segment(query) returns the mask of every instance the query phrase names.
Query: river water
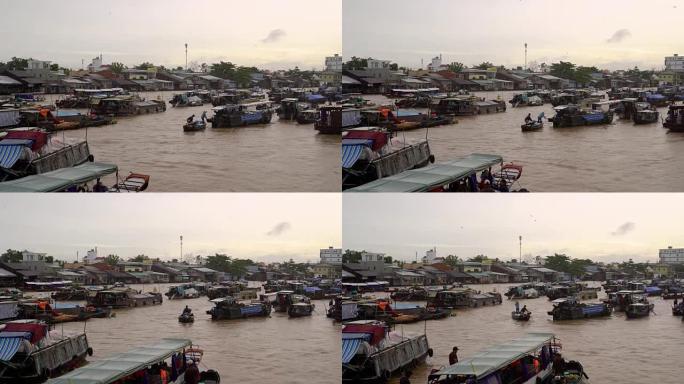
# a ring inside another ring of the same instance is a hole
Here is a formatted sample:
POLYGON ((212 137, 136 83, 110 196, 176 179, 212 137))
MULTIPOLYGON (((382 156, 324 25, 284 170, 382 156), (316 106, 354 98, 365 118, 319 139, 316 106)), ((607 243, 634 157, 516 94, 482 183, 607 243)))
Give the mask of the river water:
MULTIPOLYGON (((666 301, 656 297, 648 298, 655 304, 654 313, 648 318, 626 319, 624 313, 614 313, 610 316, 592 319, 555 322, 546 313, 553 307, 546 297, 519 301, 521 306, 525 305, 533 313, 529 322, 519 322, 511 319, 511 313, 514 309, 514 302, 505 298, 502 305, 469 309, 455 310, 455 316, 443 319, 397 326, 395 330, 407 334, 418 334, 426 330, 429 343, 435 355, 413 371, 411 383, 425 383, 432 368, 438 369, 448 364, 448 356, 454 346, 459 346, 458 359, 465 359, 489 347, 512 340, 530 332, 546 332, 555 334, 562 344, 562 354, 566 360, 576 360, 582 363, 592 383, 639 383, 654 382, 666 384, 682 383, 681 354, 684 339, 682 318, 671 315, 672 300, 666 301)), ((471 285, 477 290, 505 292, 509 284, 471 285)), ((599 300, 605 297, 605 292, 599 292, 599 300)), ((391 383, 398 384, 398 378, 394 378, 391 383)), ((425 306, 425 301, 416 303, 425 306)))
MULTIPOLYGON (((104 319, 91 319, 85 324, 89 342, 95 353, 89 360, 93 361, 140 346, 155 342, 162 338, 189 338, 205 352, 200 366, 201 370, 214 369, 220 373, 222 383, 258 383, 262 384, 305 383, 310 382, 340 384, 340 327, 325 316, 326 300, 314 300, 316 308, 312 317, 289 318, 286 313, 272 313, 270 317, 238 320, 212 321, 205 311, 213 307, 206 297, 180 300, 167 300, 165 296, 163 304, 155 306, 115 310, 115 317, 104 319), (191 324, 180 324, 177 319, 186 304, 195 312, 195 322, 191 324)), ((171 284, 141 285, 131 285, 135 289, 154 290, 164 293, 171 284)), ((64 331, 74 332, 83 330, 84 322, 64 323, 64 331)))
MULTIPOLYGON (((472 153, 500 154, 506 162, 512 161, 524 165, 524 171, 519 186, 534 192, 664 192, 684 190, 684 179, 677 176, 680 164, 684 164, 684 133, 670 133, 662 127, 662 122, 644 125, 634 125, 632 121, 620 120, 617 115, 612 125, 553 129, 551 123, 546 122, 542 131, 522 132, 520 126, 529 112, 534 119, 542 110, 548 118, 555 115, 551 104, 535 107, 512 108, 508 102, 517 91, 500 92, 474 92, 477 96, 493 99, 500 97, 507 102, 507 112, 485 115, 457 117, 457 124, 430 128, 428 134, 431 148, 438 162, 462 157, 472 153)), ((424 138, 427 130, 421 129, 398 134, 405 135, 407 140, 424 138)), ((392 101, 382 96, 372 96, 366 97, 377 103, 392 101)), ((660 108, 661 118, 666 116, 667 108, 660 108)))
MULTIPOLYGON (((312 124, 303 125, 288 121, 279 121, 275 114, 270 124, 235 128, 213 129, 209 127, 203 132, 183 132, 182 127, 186 118, 193 114, 198 117, 205 111, 212 116, 210 103, 200 107, 173 108, 168 103, 166 112, 154 114, 117 118, 118 124, 87 129, 87 139, 96 161, 109 162, 118 164, 120 177, 132 172, 151 175, 149 191, 174 192, 326 192, 339 191, 341 175, 340 162, 340 138, 334 135, 319 135, 312 124)), ((144 92, 140 96, 150 99, 161 98, 168 102, 172 97, 174 92, 144 92)), ((82 138, 86 137, 86 129, 65 132, 66 137, 82 138)), ((54 102, 60 95, 47 95, 47 101, 54 102)))

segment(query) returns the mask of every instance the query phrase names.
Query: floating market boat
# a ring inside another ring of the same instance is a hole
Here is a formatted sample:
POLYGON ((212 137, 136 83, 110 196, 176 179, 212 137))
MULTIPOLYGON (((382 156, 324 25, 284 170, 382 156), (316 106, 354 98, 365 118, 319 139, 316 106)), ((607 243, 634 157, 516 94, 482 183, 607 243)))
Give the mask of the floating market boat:
MULTIPOLYGON (((503 164, 502 156, 485 154, 472 154, 463 158, 409 170, 373 181, 348 189, 349 192, 475 192, 488 190, 492 192, 496 190, 503 191, 511 191, 514 185, 519 179, 522 173, 522 166, 517 164, 503 164), (477 174, 485 170, 492 176, 489 190, 485 185, 481 186, 477 179, 477 174), (501 164, 501 171, 492 171, 493 166, 501 164)), ((519 191, 527 191, 523 189, 519 191)))
POLYGON ((655 123, 660 120, 660 115, 658 111, 653 107, 648 104, 644 103, 636 103, 636 110, 633 115, 633 120, 635 124, 646 124, 655 123))
POLYGON ((53 300, 64 301, 81 301, 86 300, 89 295, 89 291, 85 288, 80 286, 72 286, 68 287, 62 287, 57 289, 57 291, 53 292, 51 296, 53 300))
POLYGON ((310 299, 304 295, 300 295, 296 294, 292 291, 284 290, 276 293, 276 298, 274 308, 275 312, 288 312, 290 306, 299 303, 310 303, 310 299))
POLYGON ((644 317, 648 317, 653 310, 655 304, 651 303, 637 302, 639 303, 633 303, 628 305, 625 312, 627 318, 635 318, 644 317))
POLYGON ((668 110, 668 112, 665 120, 663 123, 663 127, 667 128, 673 132, 684 132, 684 105, 671 105, 668 110))
POLYGON ((86 334, 65 335, 61 332, 51 332, 47 324, 35 321, 14 321, 5 324, 0 330, 0 383, 11 384, 25 384, 42 383, 84 364, 87 355, 92 355, 93 351, 89 346, 86 334))
POLYGON ((531 312, 527 311, 524 312, 520 311, 512 311, 511 314, 513 320, 522 321, 528 321, 531 317, 531 312))
POLYGON ((565 320, 585 319, 595 317, 609 316, 613 309, 608 305, 604 303, 597 303, 593 304, 585 303, 579 303, 575 298, 569 297, 571 298, 561 298, 552 301, 553 305, 553 309, 547 313, 552 316, 554 321, 565 320))
POLYGON ((532 121, 528 123, 526 123, 521 125, 521 130, 524 132, 533 131, 537 131, 543 129, 543 122, 536 121, 532 121))
POLYGON ((212 128, 223 128, 238 127, 257 124, 267 124, 271 122, 273 113, 271 109, 267 107, 267 104, 257 104, 253 105, 226 105, 212 108, 214 115, 207 120, 212 123, 212 128))
POLYGON ((223 320, 238 319, 250 317, 262 317, 269 316, 272 308, 270 303, 265 302, 253 301, 245 303, 239 302, 231 297, 226 297, 222 298, 214 299, 210 301, 216 306, 206 312, 211 316, 212 320, 223 320))
POLYGON ((146 306, 162 304, 163 298, 161 293, 151 292, 142 292, 129 288, 114 288, 106 290, 98 291, 94 297, 90 297, 88 301, 88 305, 99 307, 126 308, 146 306))
POLYGON ((311 316, 315 306, 313 303, 299 302, 293 304, 288 307, 287 312, 289 317, 300 317, 311 316))
POLYGON ((423 363, 427 356, 432 356, 433 352, 429 346, 427 336, 423 334, 412 336, 405 336, 391 331, 383 322, 373 321, 357 321, 346 324, 342 330, 342 383, 385 383, 393 376, 408 367, 423 363))
POLYGON ((189 107, 202 106, 204 102, 202 98, 194 94, 195 93, 191 91, 180 94, 175 94, 169 102, 173 107, 189 107))
POLYGON ((434 161, 434 157, 431 152, 428 140, 421 140, 414 143, 407 143, 394 139, 391 132, 382 128, 367 127, 349 130, 342 135, 342 190, 359 186, 413 169, 423 167, 434 161))
POLYGON ((125 95, 123 96, 116 96, 104 98, 92 98, 90 107, 92 112, 97 115, 108 116, 128 116, 154 113, 158 113, 166 111, 166 105, 164 101, 160 100, 145 100, 133 95, 125 95))
POLYGON ((608 111, 582 110, 576 105, 562 105, 554 108, 556 115, 548 120, 553 122, 553 127, 556 128, 582 126, 611 124, 614 116, 614 111, 608 111))
POLYGON ((353 108, 346 108, 339 106, 321 106, 319 109, 319 116, 314 125, 314 127, 320 134, 341 134, 343 130, 346 130, 354 127, 358 127, 361 123, 361 114, 359 109, 353 108))
POLYGON ((554 358, 560 353, 561 347, 560 343, 552 333, 530 333, 523 337, 509 342, 494 346, 444 368, 437 370, 429 375, 428 384, 461 384, 520 383, 530 384, 539 383, 570 383, 575 384, 586 383, 587 376, 580 363, 573 361, 565 362, 561 372, 555 372, 561 369, 554 369, 554 358))
POLYGON ((201 296, 206 293, 206 285, 202 283, 187 283, 183 284, 170 286, 168 290, 165 295, 169 300, 176 299, 184 299, 197 298, 201 296))
POLYGON ((453 289, 444 290, 437 292, 434 297, 428 300, 428 305, 438 308, 447 308, 451 309, 460 308, 474 308, 492 305, 498 305, 502 303, 502 298, 501 294, 495 292, 485 293, 479 293, 476 291, 469 288, 451 288, 453 289))
POLYGON ((539 96, 537 96, 535 92, 525 92, 527 93, 518 94, 514 95, 512 99, 508 102, 514 107, 531 106, 540 106, 544 104, 543 99, 539 96))
MULTIPOLYGON (((51 380, 48 384, 104 384, 137 383, 140 377, 145 377, 146 382, 153 383, 162 383, 160 369, 166 369, 165 377, 172 378, 167 383, 172 384, 182 384, 184 380, 184 374, 188 366, 188 360, 193 361, 198 367, 202 360, 203 354, 202 350, 193 346, 191 340, 185 339, 163 339, 158 342, 134 348, 124 353, 117 354, 101 360, 96 361, 58 378, 51 380)), ((210 369, 200 372, 200 383, 207 384, 220 384, 220 375, 217 371, 210 369)))
POLYGON ((64 98, 56 101, 56 106, 59 108, 78 108, 82 109, 89 108, 91 104, 90 101, 91 98, 104 98, 114 96, 124 95, 126 92, 121 88, 110 88, 108 89, 75 89, 72 95, 68 95, 64 98))
POLYGON ((540 295, 540 290, 544 289, 543 287, 537 284, 521 284, 523 285, 513 286, 509 287, 507 291, 504 295, 510 300, 514 299, 516 300, 525 299, 529 299, 538 298, 540 295))
POLYGON ((280 106, 275 110, 280 120, 289 120, 293 121, 298 119, 299 115, 302 111, 310 109, 310 104, 301 102, 296 98, 285 98, 280 101, 280 106))
POLYGON ((314 109, 306 109, 301 111, 297 114, 297 115, 296 119, 299 124, 311 124, 315 123, 318 119, 320 114, 318 110, 314 109))
POLYGON ((184 312, 178 317, 178 321, 181 323, 193 323, 194 321, 194 314, 188 312, 184 312))

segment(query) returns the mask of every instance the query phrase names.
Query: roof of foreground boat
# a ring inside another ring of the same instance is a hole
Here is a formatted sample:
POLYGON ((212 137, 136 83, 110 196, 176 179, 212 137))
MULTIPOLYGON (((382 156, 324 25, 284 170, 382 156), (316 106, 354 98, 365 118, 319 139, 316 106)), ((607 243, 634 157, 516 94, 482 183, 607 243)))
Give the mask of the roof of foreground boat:
POLYGON ((471 174, 488 168, 492 166, 503 162, 502 157, 498 155, 482 154, 472 154, 467 157, 450 161, 443 163, 430 165, 422 168, 408 170, 398 174, 387 177, 353 188, 346 190, 349 192, 424 192, 436 187, 441 186, 453 181, 461 179, 471 174))
POLYGON ((0 192, 55 192, 63 190, 71 186, 90 181, 103 176, 117 172, 118 167, 112 164, 93 162, 88 162, 83 164, 72 167, 62 168, 41 174, 28 176, 15 180, 0 183, 0 192))
POLYGON ((494 346, 479 353, 470 358, 464 359, 453 365, 447 367, 434 374, 435 376, 450 375, 473 375, 477 377, 482 377, 503 367, 537 349, 554 338, 554 334, 548 333, 530 333, 523 337, 503 344, 494 346))
POLYGON ((157 343, 152 345, 135 348, 125 353, 118 354, 102 360, 91 363, 58 378, 49 380, 47 384, 106 384, 114 382, 150 365, 166 359, 184 348, 192 345, 191 340, 187 339, 162 339, 157 343))

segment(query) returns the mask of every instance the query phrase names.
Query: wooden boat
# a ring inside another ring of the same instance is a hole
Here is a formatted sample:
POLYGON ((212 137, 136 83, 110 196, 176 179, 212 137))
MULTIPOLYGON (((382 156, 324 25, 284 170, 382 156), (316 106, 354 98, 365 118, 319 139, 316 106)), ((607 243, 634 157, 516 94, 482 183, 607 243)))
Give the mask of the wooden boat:
POLYGON ((391 333, 385 323, 376 321, 355 321, 347 324, 342 330, 342 383, 348 384, 357 383, 383 383, 390 379, 392 375, 399 373, 409 366, 414 366, 423 362, 427 356, 432 356, 433 353, 429 346, 426 335, 407 336, 391 333))
POLYGON ((589 376, 585 372, 583 366, 579 362, 572 360, 565 362, 565 363, 563 372, 555 377, 554 378, 553 384, 588 384, 589 376))
POLYGON ((174 95, 172 99, 168 102, 174 107, 189 107, 202 106, 204 102, 199 96, 195 96, 193 92, 187 92, 183 94, 178 94, 174 95))
POLYGON ((554 321, 566 320, 585 319, 594 317, 609 316, 613 309, 608 305, 604 303, 597 303, 593 304, 585 303, 579 303, 574 297, 569 297, 567 298, 561 298, 552 301, 553 305, 553 309, 547 313, 552 316, 554 321))
POLYGON ((428 376, 428 384, 475 383, 555 383, 554 379, 553 358, 560 353, 561 345, 552 333, 530 333, 525 336, 516 340, 491 347, 457 363, 435 371, 428 376))
POLYGON ((502 295, 496 292, 480 293, 468 288, 451 288, 453 289, 444 290, 437 292, 434 297, 428 300, 428 305, 437 308, 446 308, 450 309, 461 308, 474 308, 493 305, 498 305, 502 303, 502 295))
POLYGON ((402 121, 391 125, 391 130, 394 131, 405 131, 417 129, 422 128, 422 124, 421 122, 413 121, 402 121))
POLYGON ((88 301, 88 305, 98 307, 127 308, 162 304, 163 299, 161 293, 151 292, 139 292, 130 288, 111 288, 113 289, 98 291, 94 297, 89 297, 88 301))
POLYGON ((181 323, 193 323, 194 321, 194 314, 190 313, 183 313, 178 317, 178 321, 181 323))
POLYGON ((299 124, 311 124, 315 123, 318 119, 319 118, 319 114, 318 110, 314 109, 305 109, 307 110, 300 111, 297 115, 296 119, 299 124))
POLYGON ((166 105, 164 101, 160 100, 145 100, 135 96, 126 95, 122 96, 116 96, 104 98, 93 98, 90 105, 91 111, 97 115, 110 116, 125 116, 146 114, 153 113, 158 113, 166 111, 166 105))
POLYGON ((673 316, 683 316, 684 314, 684 304, 678 303, 680 304, 674 305, 672 307, 672 312, 673 316))
MULTIPOLYGON (((191 340, 185 339, 163 339, 158 342, 131 349, 127 352, 114 355, 104 359, 93 362, 72 372, 51 381, 50 384, 109 384, 135 382, 141 375, 146 378, 146 382, 155 383, 161 383, 159 371, 152 370, 151 367, 162 366, 167 367, 167 377, 179 379, 173 381, 169 380, 169 384, 179 384, 183 382, 183 377, 188 365, 186 359, 191 361, 199 367, 202 361, 203 351, 193 346, 191 340)), ((220 375, 217 371, 210 369, 200 372, 200 382, 204 384, 220 384, 220 375)))
POLYGON ((594 110, 590 111, 580 109, 577 105, 564 105, 553 108, 557 114, 548 120, 553 122, 553 127, 556 128, 582 126, 611 124, 615 113, 611 110, 607 111, 598 111, 594 110))
POLYGON ((668 110, 668 112, 665 120, 663 123, 663 127, 667 128, 673 132, 684 132, 684 105, 671 105, 668 110))
POLYGON ((148 188, 149 184, 150 176, 142 174, 134 173, 130 173, 122 182, 118 183, 116 187, 118 190, 134 192, 140 192, 144 191, 148 188))
POLYGON ((216 306, 206 312, 211 316, 212 320, 223 320, 238 319, 250 317, 262 317, 269 316, 272 308, 270 303, 254 301, 245 303, 238 302, 233 297, 225 297, 212 300, 210 301, 216 306))
POLYGON ((287 312, 289 317, 300 317, 311 316, 314 309, 315 305, 310 303, 300 302, 301 303, 296 303, 289 306, 287 312))
POLYGON ((543 129, 543 122, 533 121, 528 123, 521 125, 521 130, 524 132, 533 131, 537 131, 543 129))
POLYGON ((208 121, 212 123, 212 128, 223 128, 238 127, 259 124, 267 124, 271 122, 273 112, 270 108, 266 108, 267 104, 260 103, 252 106, 257 109, 250 109, 251 105, 226 105, 213 108, 214 114, 208 121))
POLYGON ((14 321, 5 324, 4 328, 0 330, 0 345, 2 345, 2 352, 0 360, 0 383, 9 384, 25 384, 42 383, 49 379, 57 377, 66 371, 69 371, 84 364, 87 355, 92 355, 93 351, 90 347, 85 333, 68 336, 58 335, 54 333, 50 334, 47 324, 35 321, 14 321))
POLYGON ((347 108, 340 106, 323 106, 319 108, 319 116, 314 124, 315 130, 322 134, 335 134, 339 135, 343 131, 354 127, 358 127, 361 123, 361 114, 359 109, 353 108, 347 108))
POLYGON ((513 320, 522 321, 527 321, 529 320, 531 316, 531 312, 512 311, 511 314, 513 320))
POLYGON ((659 112, 656 110, 646 109, 638 110, 634 115, 633 119, 635 124, 646 124, 655 123, 659 121, 659 112))
POLYGON ((203 121, 199 120, 191 123, 188 123, 184 125, 183 124, 183 128, 184 132, 189 132, 202 131, 206 129, 206 123, 203 121))
POLYGON ((645 317, 649 316, 652 311, 653 311, 654 305, 653 303, 647 303, 639 302, 637 303, 633 303, 628 305, 625 312, 627 318, 634 318, 645 317))
POLYGON ((198 287, 193 283, 185 283, 185 284, 170 286, 167 291, 164 295, 170 300, 177 299, 187 299, 196 298, 200 297, 203 293, 203 288, 198 287))
POLYGON ((88 296, 88 290, 82 287, 63 287, 56 290, 51 296, 53 300, 64 301, 77 301, 86 300, 88 296))

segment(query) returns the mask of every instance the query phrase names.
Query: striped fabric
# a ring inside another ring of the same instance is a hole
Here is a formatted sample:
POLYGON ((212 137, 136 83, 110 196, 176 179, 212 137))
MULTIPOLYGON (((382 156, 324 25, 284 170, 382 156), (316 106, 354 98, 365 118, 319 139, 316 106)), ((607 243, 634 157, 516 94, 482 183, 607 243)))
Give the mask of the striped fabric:
POLYGON ((0 147, 0 167, 5 168, 11 168, 17 162, 21 155, 23 151, 24 145, 4 145, 0 147))
POLYGON ((360 156, 365 146, 366 145, 342 145, 342 168, 351 168, 356 162, 360 156))
POLYGON ((0 361, 10 361, 17 351, 21 343, 22 337, 0 337, 0 361))
POLYGON ((360 345, 363 343, 364 339, 362 338, 355 338, 351 339, 342 339, 342 363, 345 364, 350 362, 356 353, 360 345))

